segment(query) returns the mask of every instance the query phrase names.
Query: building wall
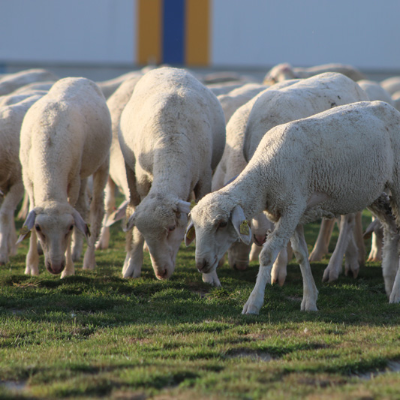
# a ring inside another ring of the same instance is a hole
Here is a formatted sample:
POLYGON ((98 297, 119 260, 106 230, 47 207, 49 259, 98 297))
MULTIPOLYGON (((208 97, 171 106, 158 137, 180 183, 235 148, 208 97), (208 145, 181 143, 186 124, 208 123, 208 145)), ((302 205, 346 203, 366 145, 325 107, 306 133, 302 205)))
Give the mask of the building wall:
POLYGON ((400 5, 399 0, 387 0, 379 2, 373 0, 129 0, 0 0, 0 64, 21 63, 94 64, 127 66, 152 62, 191 66, 238 67, 248 68, 269 66, 282 62, 289 62, 295 65, 313 65, 331 62, 349 63, 364 69, 400 69, 400 52, 397 47, 400 42, 400 31, 398 24, 400 5))

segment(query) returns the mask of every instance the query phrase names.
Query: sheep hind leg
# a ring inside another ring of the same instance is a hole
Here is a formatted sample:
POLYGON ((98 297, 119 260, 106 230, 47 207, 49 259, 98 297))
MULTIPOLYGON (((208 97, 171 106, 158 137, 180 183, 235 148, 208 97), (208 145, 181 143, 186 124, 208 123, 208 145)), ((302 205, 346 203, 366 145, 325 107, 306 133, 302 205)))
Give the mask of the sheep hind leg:
POLYGON ((400 300, 399 296, 396 296, 394 292, 394 283, 398 275, 399 261, 399 249, 398 249, 400 237, 394 216, 390 208, 389 197, 384 193, 374 202, 368 208, 374 215, 382 223, 384 240, 383 250, 382 269, 386 292, 390 299, 390 302, 397 302, 394 300, 400 300))
MULTIPOLYGON (((324 282, 331 282, 337 280, 342 269, 342 261, 350 240, 353 238, 353 232, 355 221, 355 214, 349 214, 345 215, 342 215, 340 219, 340 231, 338 241, 327 268, 325 269, 322 280, 324 282)), ((358 265, 353 267, 352 269, 357 270, 359 269, 358 260, 351 259, 353 263, 354 262, 358 265)))
POLYGON ((100 233, 104 212, 104 189, 107 183, 109 167, 109 157, 93 175, 93 189, 92 200, 90 206, 90 212, 91 234, 88 239, 87 249, 85 253, 83 264, 83 269, 92 270, 96 267, 95 256, 95 244, 100 233))
POLYGON ((328 247, 329 243, 335 223, 335 219, 323 219, 321 223, 320 230, 318 235, 317 240, 311 253, 309 257, 309 262, 317 262, 321 261, 324 256, 328 253, 328 247))
POLYGON ((281 250, 286 246, 296 227, 302 213, 299 213, 297 218, 293 210, 290 214, 282 216, 279 221, 275 224, 275 228, 273 232, 268 235, 266 243, 264 245, 259 257, 260 267, 255 286, 249 298, 243 308, 242 314, 258 314, 263 304, 266 284, 271 283, 271 272, 272 266, 281 250))
POLYGON ((103 249, 107 249, 109 245, 110 233, 110 228, 105 226, 107 219, 112 213, 115 207, 115 193, 116 185, 112 179, 109 177, 106 185, 105 194, 105 198, 106 212, 104 217, 103 224, 100 234, 99 239, 96 245, 96 250, 103 249))
POLYGON ((287 273, 287 265, 291 258, 288 257, 292 255, 290 241, 285 249, 284 247, 279 254, 272 268, 271 274, 272 280, 272 284, 277 283, 282 287, 286 279, 287 273))

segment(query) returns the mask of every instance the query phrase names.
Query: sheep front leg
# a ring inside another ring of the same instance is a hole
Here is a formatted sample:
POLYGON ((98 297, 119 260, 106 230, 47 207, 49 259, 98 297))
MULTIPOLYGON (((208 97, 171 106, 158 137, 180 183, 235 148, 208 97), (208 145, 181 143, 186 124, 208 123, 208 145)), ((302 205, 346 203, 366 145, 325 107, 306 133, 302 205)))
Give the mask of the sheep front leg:
POLYGON ((29 250, 26 259, 26 265, 25 274, 30 275, 36 276, 39 275, 39 271, 38 267, 39 263, 39 255, 37 249, 37 237, 35 229, 34 228, 31 232, 29 250))
POLYGON ((71 235, 70 237, 67 245, 66 258, 66 264, 64 269, 61 275, 61 279, 66 277, 69 276, 75 275, 74 263, 73 262, 71 248, 71 235))
MULTIPOLYGON (((80 187, 77 201, 75 205, 75 208, 79 213, 84 221, 87 221, 88 209, 87 192, 86 194, 87 186, 87 179, 82 179, 79 186, 80 187)), ((74 238, 73 242, 72 261, 78 261, 82 255, 83 247, 84 236, 78 229, 74 229, 73 234, 73 238, 74 238)))
POLYGON ((96 267, 95 256, 95 244, 99 235, 104 214, 104 189, 108 179, 109 163, 109 156, 102 165, 93 175, 93 189, 92 200, 90 206, 90 212, 91 234, 87 241, 88 243, 86 252, 84 258, 83 269, 92 270, 96 267))
MULTIPOLYGON (((338 241, 327 268, 325 269, 322 280, 324 282, 328 281, 331 282, 338 279, 340 273, 342 269, 342 261, 350 240, 352 239, 355 222, 355 214, 348 214, 346 215, 342 215, 340 221, 340 231, 338 241)), ((358 271, 359 267, 357 257, 354 261, 357 265, 351 268, 358 271)))
POLYGON ((301 311, 318 311, 316 303, 317 302, 318 292, 312 274, 310 264, 308 258, 308 253, 307 246, 304 235, 304 230, 302 225, 298 225, 291 239, 291 243, 297 260, 299 262, 303 280, 303 299, 301 305, 301 311))
POLYGON ((266 243, 264 245, 259 257, 260 267, 255 286, 248 300, 243 308, 242 314, 258 314, 263 304, 266 285, 271 283, 271 272, 272 266, 281 250, 286 246, 295 229, 297 222, 300 218, 301 213, 296 219, 296 215, 293 212, 285 216, 282 216, 276 225, 274 231, 268 235, 266 243))
POLYGON ((221 284, 217 275, 216 270, 213 271, 207 274, 202 273, 202 278, 203 282, 207 283, 213 286, 220 287, 221 287, 221 284))
POLYGON ((12 253, 16 246, 14 241, 11 239, 15 239, 14 234, 15 230, 14 223, 14 212, 19 202, 23 196, 24 190, 22 182, 20 182, 12 186, 7 194, 4 198, 0 208, 0 265, 4 264, 8 262, 8 256, 12 253))
POLYGON ((132 230, 127 233, 126 243, 127 249, 127 253, 122 272, 123 278, 138 278, 140 275, 143 262, 143 253, 144 239, 138 229, 134 226, 132 230))
POLYGON ((292 250, 290 241, 287 246, 280 252, 273 266, 271 273, 272 280, 272 284, 277 283, 282 287, 284 283, 287 275, 287 263, 291 260, 292 256, 292 250))

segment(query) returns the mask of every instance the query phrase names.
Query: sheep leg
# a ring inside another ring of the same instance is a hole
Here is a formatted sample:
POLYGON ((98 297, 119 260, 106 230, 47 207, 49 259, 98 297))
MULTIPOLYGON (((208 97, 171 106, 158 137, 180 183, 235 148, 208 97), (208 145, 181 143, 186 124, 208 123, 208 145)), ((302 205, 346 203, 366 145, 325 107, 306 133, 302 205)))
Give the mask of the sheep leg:
MULTIPOLYGON (((362 218, 362 213, 361 211, 356 213, 354 231, 354 235, 355 243, 357 248, 358 256, 358 261, 359 267, 361 267, 365 266, 365 259, 366 253, 363 235, 362 218)), ((354 277, 354 272, 353 275, 354 277)))
POLYGON ((316 262, 321 261, 324 256, 328 253, 328 247, 329 243, 332 233, 334 227, 335 221, 334 219, 322 219, 321 225, 317 240, 313 249, 310 255, 309 260, 311 262, 316 262))
POLYGON ((316 287, 315 282, 312 275, 310 264, 308 258, 308 253, 306 241, 305 241, 303 225, 298 225, 291 239, 291 243, 297 260, 299 262, 302 275, 303 279, 303 299, 301 305, 301 311, 318 311, 316 303, 318 295, 318 291, 316 287))
POLYGON ((115 195, 116 185, 114 181, 109 176, 108 178, 105 190, 105 204, 106 212, 104 218, 103 225, 101 230, 99 239, 96 245, 96 250, 103 249, 107 249, 109 245, 110 231, 109 227, 104 226, 106 221, 108 217, 111 215, 115 208, 115 195))
POLYGON ((331 282, 337 279, 341 271, 343 258, 349 242, 351 235, 352 237, 355 221, 355 214, 349 214, 345 215, 341 215, 339 227, 340 227, 339 237, 334 251, 327 267, 324 272, 322 280, 324 282, 328 281, 331 282))
POLYGON ((92 270, 96 267, 95 256, 95 244, 99 235, 104 214, 104 189, 108 179, 109 163, 109 155, 104 163, 100 167, 93 175, 93 191, 92 200, 90 206, 90 212, 91 234, 87 241, 88 243, 83 262, 83 269, 88 269, 92 270))
POLYGON ((32 229, 30 239, 30 244, 26 259, 26 265, 25 274, 30 275, 36 276, 39 275, 39 267, 38 269, 39 261, 39 255, 37 249, 37 237, 35 229, 32 229))
MULTIPOLYGON (((140 275, 143 262, 143 251, 144 239, 138 229, 134 226, 132 230, 127 233, 127 253, 122 272, 123 278, 138 278, 140 275)), ((128 218, 128 212, 127 215, 128 218)))
POLYGON ((23 196, 24 190, 22 182, 19 182, 11 187, 7 194, 4 198, 0 208, 0 265, 4 264, 8 262, 8 256, 16 246, 14 240, 12 243, 13 236, 13 232, 15 232, 14 221, 14 213, 17 206, 23 196))
POLYGON ((292 256, 292 250, 290 241, 287 246, 280 252, 272 268, 271 274, 272 280, 272 284, 277 283, 282 287, 284 283, 287 275, 287 263, 291 260, 292 256))
POLYGON ((250 261, 258 261, 259 255, 262 249, 262 246, 259 246, 254 243, 253 243, 251 247, 250 255, 249 257, 250 261))
POLYGON ((359 271, 360 267, 359 260, 359 250, 356 242, 354 229, 353 231, 349 236, 349 240, 347 248, 345 254, 345 275, 348 276, 349 271, 351 271, 353 276, 353 278, 357 278, 359 271))
POLYGON ((395 219, 390 209, 389 200, 388 196, 386 194, 382 194, 375 202, 367 208, 379 219, 383 226, 383 233, 384 237, 382 269, 386 292, 389 297, 390 295, 390 301, 396 302, 397 297, 393 291, 395 279, 396 279, 398 274, 399 258, 398 248, 400 236, 398 230, 395 219))
MULTIPOLYGON (((372 233, 372 241, 371 248, 367 261, 378 262, 382 261, 383 233, 382 229, 379 229, 379 234, 375 232, 372 233)), ((372 220, 376 219, 373 215, 372 220)))
POLYGON ((29 197, 27 192, 25 192, 23 199, 23 201, 19 212, 17 215, 17 219, 20 220, 25 220, 28 214, 29 206, 29 197))
POLYGON ((259 256, 260 267, 255 286, 249 298, 243 308, 242 314, 258 314, 263 304, 266 285, 271 283, 271 272, 272 266, 281 250, 286 246, 295 229, 297 222, 302 214, 301 212, 296 219, 296 214, 292 212, 287 215, 281 217, 279 221, 275 224, 275 228, 273 232, 267 236, 267 239, 259 256))
POLYGON ((64 269, 61 275, 61 279, 66 277, 69 276, 75 275, 74 263, 73 262, 71 248, 71 239, 72 237, 70 236, 67 246, 66 257, 66 264, 64 269))
MULTIPOLYGON (((82 179, 80 185, 79 193, 77 201, 75 204, 75 208, 80 214, 84 221, 87 221, 88 208, 86 192, 87 183, 87 179, 82 179)), ((73 238, 74 238, 73 242, 72 261, 78 261, 82 255, 83 247, 83 242, 84 240, 83 233, 77 229, 74 229, 73 234, 73 238)))
POLYGON ((210 284, 213 286, 220 287, 221 285, 221 284, 217 275, 216 270, 206 274, 204 273, 202 274, 202 278, 203 282, 210 284))

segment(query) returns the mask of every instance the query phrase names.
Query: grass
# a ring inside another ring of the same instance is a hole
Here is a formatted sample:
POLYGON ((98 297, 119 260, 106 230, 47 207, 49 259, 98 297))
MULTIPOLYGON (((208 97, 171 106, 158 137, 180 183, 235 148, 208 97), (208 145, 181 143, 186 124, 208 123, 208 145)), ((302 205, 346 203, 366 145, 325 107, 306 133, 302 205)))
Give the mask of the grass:
MULTIPOLYGON (((356 280, 342 276, 334 284, 321 284, 322 274, 328 260, 311 264, 319 292, 318 313, 301 312, 302 282, 298 265, 292 260, 284 287, 267 287, 264 304, 259 316, 241 315, 241 310, 255 283, 258 265, 253 262, 247 271, 233 271, 226 264, 218 272, 223 288, 213 288, 203 283, 194 265, 194 247, 182 248, 178 256, 176 272, 168 282, 156 280, 147 253, 141 277, 135 280, 123 280, 120 275, 124 256, 124 237, 118 225, 113 229, 110 249, 96 253, 98 266, 95 272, 83 272, 80 263, 76 264, 76 275, 62 280, 45 272, 41 259, 40 277, 24 276, 24 265, 27 243, 23 243, 17 256, 0 270, 0 398, 54 399, 59 398, 90 399, 102 398, 121 399, 202 399, 206 398, 269 399, 383 399, 400 397, 400 375, 390 370, 398 368, 400 357, 400 306, 387 304, 380 264, 367 264, 356 280)), ((308 244, 315 241, 318 224, 307 226, 308 244)))

